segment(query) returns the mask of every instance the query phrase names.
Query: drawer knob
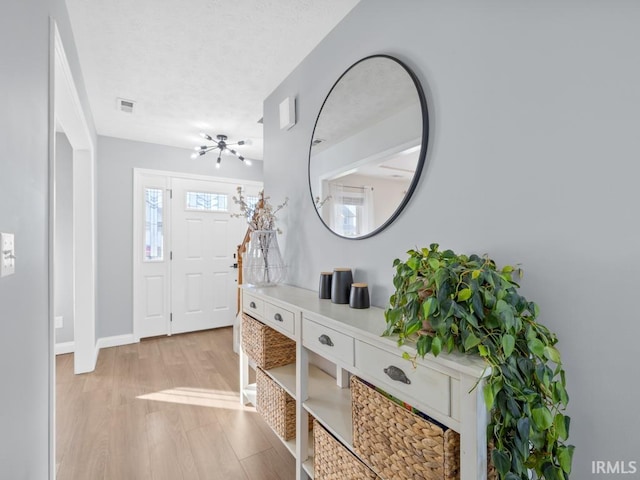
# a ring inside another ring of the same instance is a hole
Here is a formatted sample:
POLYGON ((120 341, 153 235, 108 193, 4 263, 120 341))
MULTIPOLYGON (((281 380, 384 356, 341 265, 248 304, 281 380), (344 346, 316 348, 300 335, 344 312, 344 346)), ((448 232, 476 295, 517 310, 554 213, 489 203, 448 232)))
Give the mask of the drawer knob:
POLYGON ((254 308, 255 310, 256 306, 255 302, 251 301, 249 305, 251 307, 249 308, 254 308))
POLYGON ((328 335, 323 334, 318 339, 320 343, 331 347, 334 346, 334 345, 331 339, 328 335))
POLYGON ((395 366, 391 365, 384 369, 384 373, 393 380, 407 384, 411 384, 411 380, 407 377, 403 370, 395 366))
POLYGON ((277 313, 274 315, 274 319, 279 322, 283 322, 283 319, 280 313, 277 313))

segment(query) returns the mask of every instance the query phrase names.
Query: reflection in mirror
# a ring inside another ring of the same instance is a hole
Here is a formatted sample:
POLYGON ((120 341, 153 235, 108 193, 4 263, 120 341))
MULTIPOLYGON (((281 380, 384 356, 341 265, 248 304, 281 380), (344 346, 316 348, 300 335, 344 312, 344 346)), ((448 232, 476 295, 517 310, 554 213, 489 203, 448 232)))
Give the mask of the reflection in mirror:
POLYGON ((373 56, 356 63, 339 79, 330 92, 318 116, 311 144, 309 164, 309 184, 318 215, 330 230, 340 236, 350 238, 365 238, 383 229, 395 219, 408 200, 416 184, 424 161, 428 128, 424 96, 415 76, 400 62, 388 56, 373 56))

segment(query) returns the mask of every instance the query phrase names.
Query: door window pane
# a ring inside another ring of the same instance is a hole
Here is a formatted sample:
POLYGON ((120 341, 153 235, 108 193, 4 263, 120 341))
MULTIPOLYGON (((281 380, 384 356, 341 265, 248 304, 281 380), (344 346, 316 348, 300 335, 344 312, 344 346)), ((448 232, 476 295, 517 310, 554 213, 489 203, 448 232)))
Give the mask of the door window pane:
POLYGON ((163 261, 163 189, 145 188, 145 242, 144 261, 163 261))
POLYGON ((186 192, 186 209, 189 210, 214 211, 227 211, 227 195, 225 194, 208 193, 200 192, 186 192))

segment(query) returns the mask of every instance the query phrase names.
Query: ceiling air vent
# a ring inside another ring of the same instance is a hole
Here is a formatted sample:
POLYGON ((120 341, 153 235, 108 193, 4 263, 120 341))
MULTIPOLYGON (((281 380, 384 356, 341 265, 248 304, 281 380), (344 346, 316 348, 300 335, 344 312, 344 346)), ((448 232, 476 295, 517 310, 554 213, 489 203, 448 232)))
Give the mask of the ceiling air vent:
POLYGON ((123 98, 117 98, 117 109, 125 113, 132 114, 134 109, 135 102, 131 100, 121 99, 123 98))

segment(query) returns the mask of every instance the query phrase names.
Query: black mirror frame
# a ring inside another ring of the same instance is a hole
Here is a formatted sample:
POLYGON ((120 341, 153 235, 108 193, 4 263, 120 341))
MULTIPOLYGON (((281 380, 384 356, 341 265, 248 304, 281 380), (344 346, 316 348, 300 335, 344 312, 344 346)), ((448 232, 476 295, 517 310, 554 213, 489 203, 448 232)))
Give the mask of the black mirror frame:
POLYGON ((349 237, 338 234, 329 227, 322 218, 317 208, 314 208, 319 219, 324 226, 333 234, 340 238, 351 240, 361 240, 372 237, 385 229, 396 220, 406 206, 413 194, 420 179, 426 159, 426 155, 428 147, 429 131, 429 118, 427 102, 422 86, 418 78, 410 67, 397 58, 387 54, 374 54, 363 58, 354 63, 336 80, 324 99, 317 116, 312 133, 309 149, 308 170, 308 186, 312 202, 315 206, 315 201, 313 194, 310 175, 311 171, 311 156, 313 145, 313 140, 320 116, 327 101, 336 86, 348 72, 361 63, 372 58, 386 58, 395 62, 401 66, 409 76, 413 82, 419 97, 422 115, 422 135, 421 148, 415 172, 408 190, 405 196, 391 216, 381 225, 372 231, 364 235, 356 237, 349 237))

